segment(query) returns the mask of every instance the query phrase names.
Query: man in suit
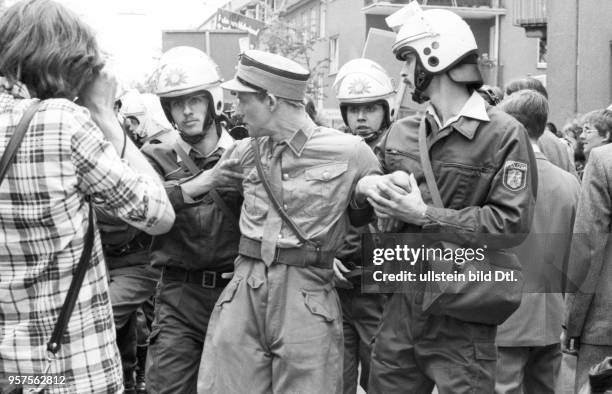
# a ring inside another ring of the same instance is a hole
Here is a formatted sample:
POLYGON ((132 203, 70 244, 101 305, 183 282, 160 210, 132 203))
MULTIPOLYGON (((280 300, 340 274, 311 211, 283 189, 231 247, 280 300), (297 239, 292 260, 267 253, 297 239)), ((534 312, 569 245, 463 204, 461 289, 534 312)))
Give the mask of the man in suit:
POLYGON ((608 144, 592 150, 583 176, 581 193, 577 211, 568 276, 569 281, 579 287, 566 296, 566 327, 562 336, 562 346, 566 349, 577 353, 576 390, 588 380, 588 372, 590 367, 600 362, 607 356, 612 355, 612 262, 612 240, 610 236, 610 228, 612 224, 612 185, 608 182, 612 177, 612 144, 608 144))
MULTIPOLYGON (((540 150, 551 163, 577 177, 572 151, 566 144, 547 128, 538 139, 537 144, 540 150)), ((547 91, 542 82, 532 77, 524 77, 509 82, 505 87, 505 94, 508 96, 520 90, 527 89, 536 91, 548 99, 547 91)))
POLYGON ((548 114, 548 103, 544 96, 533 90, 521 90, 507 97, 500 105, 500 109, 516 118, 527 129, 537 160, 538 194, 531 231, 524 243, 514 249, 525 271, 526 285, 520 307, 498 329, 497 337, 498 355, 495 390, 497 394, 523 393, 553 394, 561 359, 559 340, 563 316, 562 273, 568 262, 573 225, 580 188, 578 180, 571 174, 552 164, 538 147, 538 140, 544 132, 548 114))

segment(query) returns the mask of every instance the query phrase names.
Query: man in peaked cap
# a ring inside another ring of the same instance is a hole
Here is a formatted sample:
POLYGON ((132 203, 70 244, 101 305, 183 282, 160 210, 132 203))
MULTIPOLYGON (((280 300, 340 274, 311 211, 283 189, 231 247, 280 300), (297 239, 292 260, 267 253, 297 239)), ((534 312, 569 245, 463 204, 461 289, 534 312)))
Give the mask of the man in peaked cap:
POLYGON ((241 240, 233 278, 219 298, 209 324, 200 371, 198 391, 202 393, 341 393, 343 348, 341 313, 337 294, 332 284, 334 254, 343 241, 348 221, 357 225, 369 222, 373 210, 365 203, 364 190, 356 190, 357 180, 369 174, 380 174, 380 168, 374 154, 361 138, 315 125, 305 111, 303 101, 309 72, 295 62, 274 54, 252 50, 242 54, 235 78, 221 86, 237 95, 237 111, 241 114, 252 138, 240 140, 229 159, 238 159, 244 175, 242 186, 245 200, 240 217, 241 240))

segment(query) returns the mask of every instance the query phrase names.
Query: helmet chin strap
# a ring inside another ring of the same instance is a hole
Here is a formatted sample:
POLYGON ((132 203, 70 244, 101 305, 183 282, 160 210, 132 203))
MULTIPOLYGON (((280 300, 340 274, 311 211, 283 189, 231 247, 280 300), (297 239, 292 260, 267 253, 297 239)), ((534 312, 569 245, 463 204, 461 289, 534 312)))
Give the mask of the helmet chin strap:
POLYGON ((188 135, 184 133, 181 131, 179 131, 179 134, 182 139, 186 142, 191 145, 195 145, 203 140, 206 134, 205 132, 198 133, 197 135, 188 135))
POLYGON ((420 60, 417 60, 415 65, 414 76, 414 82, 415 88, 412 94, 412 98, 415 102, 420 104, 425 102, 430 99, 424 93, 427 88, 433 79, 434 75, 426 70, 421 64, 420 60))
MULTIPOLYGON (((183 131, 179 130, 179 134, 182 139, 190 145, 194 145, 202 141, 206 135, 208 130, 213 123, 214 117, 210 115, 210 107, 209 109, 209 113, 207 113, 206 118, 203 125, 203 130, 199 133, 195 135, 186 135, 183 131)), ((219 128, 217 123, 217 129, 219 128)))
POLYGON ((382 129, 379 130, 370 132, 371 133, 365 134, 356 134, 359 136, 363 138, 366 142, 370 142, 376 139, 380 133, 381 133, 382 129))

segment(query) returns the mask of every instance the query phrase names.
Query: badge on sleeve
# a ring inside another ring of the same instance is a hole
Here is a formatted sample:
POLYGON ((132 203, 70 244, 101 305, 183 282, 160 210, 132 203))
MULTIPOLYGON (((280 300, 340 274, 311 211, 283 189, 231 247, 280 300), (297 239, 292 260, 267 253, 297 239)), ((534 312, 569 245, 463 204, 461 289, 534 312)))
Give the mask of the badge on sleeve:
POLYGON ((504 165, 503 183, 505 187, 511 191, 517 191, 523 189, 526 185, 527 171, 528 167, 527 164, 520 162, 508 160, 504 165))

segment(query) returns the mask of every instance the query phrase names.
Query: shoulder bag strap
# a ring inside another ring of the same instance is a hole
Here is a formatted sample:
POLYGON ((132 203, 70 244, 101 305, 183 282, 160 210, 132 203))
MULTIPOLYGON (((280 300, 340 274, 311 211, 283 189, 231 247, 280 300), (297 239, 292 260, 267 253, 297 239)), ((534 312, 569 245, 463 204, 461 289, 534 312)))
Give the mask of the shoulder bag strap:
POLYGON ((418 139, 421 164, 431 197, 435 206, 439 208, 445 208, 438 188, 435 179, 428 151, 426 139, 426 116, 423 116, 420 122, 418 139))
POLYGON ((28 107, 18 124, 14 133, 10 139, 4 152, 0 160, 0 183, 2 182, 13 160, 27 130, 31 120, 41 105, 40 101, 36 99, 35 102, 28 107))
POLYGON ((251 138, 251 146, 254 152, 256 168, 265 190, 271 202, 271 204, 283 220, 292 230, 301 241, 307 244, 314 244, 314 242, 308 239, 305 234, 289 216, 282 206, 275 194, 273 192, 268 179, 263 170, 261 162, 261 157, 257 141, 253 138, 251 138))
POLYGON ((80 289, 90 261, 94 240, 94 225, 92 204, 88 202, 89 208, 89 215, 87 232, 85 237, 83 251, 80 257, 77 268, 70 285, 68 292, 57 321, 50 339, 47 344, 47 350, 54 356, 59 350, 61 346, 61 341, 77 300, 80 289))

